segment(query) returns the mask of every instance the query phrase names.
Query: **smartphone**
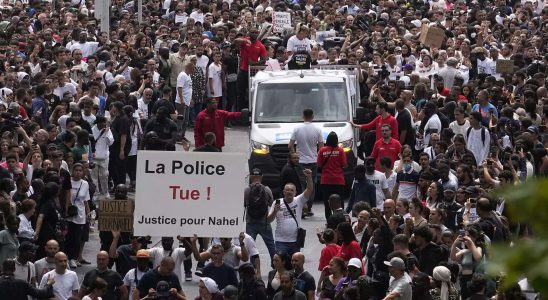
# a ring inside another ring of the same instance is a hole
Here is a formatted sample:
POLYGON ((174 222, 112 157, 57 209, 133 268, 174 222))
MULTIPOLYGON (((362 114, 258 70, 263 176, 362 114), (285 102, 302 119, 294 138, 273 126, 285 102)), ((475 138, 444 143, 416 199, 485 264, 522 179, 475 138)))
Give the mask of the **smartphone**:
POLYGON ((492 166, 493 163, 492 160, 488 160, 487 163, 488 166, 492 166))
POLYGON ((477 198, 469 198, 470 203, 474 204, 475 203, 477 202, 477 198))
POLYGON ((459 237, 461 238, 465 236, 465 230, 459 230, 459 237))
POLYGON ((276 205, 280 205, 281 204, 281 200, 279 199, 276 200, 276 205))

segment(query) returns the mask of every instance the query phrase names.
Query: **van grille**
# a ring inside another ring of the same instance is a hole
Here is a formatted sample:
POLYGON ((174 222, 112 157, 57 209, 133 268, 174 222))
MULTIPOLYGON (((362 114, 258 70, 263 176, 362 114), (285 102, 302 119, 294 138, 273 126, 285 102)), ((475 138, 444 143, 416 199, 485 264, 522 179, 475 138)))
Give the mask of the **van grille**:
POLYGON ((278 169, 281 170, 283 167, 287 162, 289 153, 288 144, 277 144, 272 146, 270 151, 273 159, 278 169))

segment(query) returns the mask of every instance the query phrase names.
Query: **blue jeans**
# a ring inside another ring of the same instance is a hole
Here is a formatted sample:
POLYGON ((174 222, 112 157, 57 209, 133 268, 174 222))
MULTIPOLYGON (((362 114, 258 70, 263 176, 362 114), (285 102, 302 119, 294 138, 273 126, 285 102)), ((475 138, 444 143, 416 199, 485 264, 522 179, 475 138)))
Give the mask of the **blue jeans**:
POLYGON ((269 252, 271 259, 275 253, 276 248, 275 247, 272 229, 270 224, 266 223, 248 222, 246 225, 246 233, 250 235, 255 241, 258 235, 260 235, 265 243, 267 248, 269 252))
POLYGON ((275 243, 277 252, 282 252, 286 253, 291 257, 294 253, 299 252, 300 252, 301 248, 299 246, 298 248, 297 242, 280 242, 276 241, 275 243))

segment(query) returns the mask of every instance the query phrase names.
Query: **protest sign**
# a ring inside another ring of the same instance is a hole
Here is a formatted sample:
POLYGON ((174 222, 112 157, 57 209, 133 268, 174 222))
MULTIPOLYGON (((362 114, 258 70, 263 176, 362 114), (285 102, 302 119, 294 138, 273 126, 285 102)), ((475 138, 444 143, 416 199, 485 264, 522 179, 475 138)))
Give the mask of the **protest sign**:
POLYGON ((272 22, 273 26, 272 31, 275 33, 282 33, 285 29, 290 28, 292 27, 291 18, 291 14, 288 12, 274 12, 272 15, 272 22))
POLYGON ((122 232, 133 232, 133 220, 134 200, 114 200, 106 199, 98 201, 98 230, 103 231, 119 230, 122 232))
POLYGON ((236 237, 245 227, 243 216, 243 194, 247 172, 246 158, 243 153, 174 152, 157 151, 138 151, 137 174, 134 222, 134 235, 167 236, 191 236, 195 234, 201 237, 236 237))
POLYGON ((335 30, 332 30, 328 31, 317 31, 316 33, 315 40, 321 45, 323 45, 324 40, 327 38, 335 37, 336 36, 336 32, 335 30))
POLYGON ((496 73, 513 73, 514 71, 514 62, 513 60, 509 60, 497 59, 496 64, 496 73))
POLYGON ((437 48, 441 48, 444 38, 445 38, 445 34, 444 30, 436 27, 431 27, 426 24, 423 24, 421 28, 421 33, 419 39, 420 42, 425 45, 437 48))

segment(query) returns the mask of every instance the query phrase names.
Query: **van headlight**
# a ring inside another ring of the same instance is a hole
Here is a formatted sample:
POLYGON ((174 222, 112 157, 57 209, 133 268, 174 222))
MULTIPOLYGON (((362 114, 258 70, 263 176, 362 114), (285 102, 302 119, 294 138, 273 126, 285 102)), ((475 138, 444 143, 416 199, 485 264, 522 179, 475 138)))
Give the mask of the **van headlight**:
POLYGON ((353 139, 349 139, 349 140, 339 142, 339 147, 343 148, 344 152, 348 152, 352 150, 353 144, 353 139))
POLYGON ((270 146, 255 141, 251 141, 252 152, 256 154, 260 154, 264 155, 269 153, 269 150, 270 146))

